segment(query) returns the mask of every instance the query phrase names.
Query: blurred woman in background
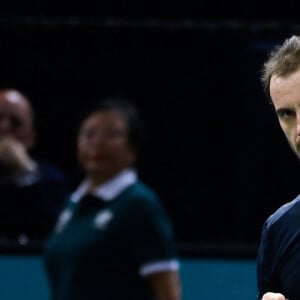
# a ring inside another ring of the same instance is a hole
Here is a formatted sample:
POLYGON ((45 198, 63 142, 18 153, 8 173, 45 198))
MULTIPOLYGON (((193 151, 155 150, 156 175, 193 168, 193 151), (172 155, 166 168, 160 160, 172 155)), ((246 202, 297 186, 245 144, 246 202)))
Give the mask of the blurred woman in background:
POLYGON ((78 160, 85 174, 85 178, 70 198, 60 215, 55 230, 45 246, 45 264, 50 286, 52 300, 118 300, 122 299, 139 300, 153 299, 162 300, 181 300, 181 287, 178 262, 172 226, 157 194, 149 187, 139 180, 136 168, 142 134, 141 118, 133 103, 125 99, 111 98, 98 102, 82 121, 77 140, 78 160))

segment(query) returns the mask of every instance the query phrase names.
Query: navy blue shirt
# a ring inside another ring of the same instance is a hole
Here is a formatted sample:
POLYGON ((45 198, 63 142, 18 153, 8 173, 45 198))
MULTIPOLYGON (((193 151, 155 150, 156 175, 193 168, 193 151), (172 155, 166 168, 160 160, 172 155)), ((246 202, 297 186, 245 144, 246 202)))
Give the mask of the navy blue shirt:
POLYGON ((61 208, 66 198, 69 194, 71 189, 68 178, 59 170, 55 167, 45 162, 39 162, 36 172, 22 179, 24 182, 11 181, 5 182, 0 184, 0 239, 16 240, 21 236, 25 236, 30 240, 41 241, 48 237, 53 228, 61 208))
POLYGON ((257 264, 257 280, 258 292, 257 299, 261 299, 262 295, 267 292, 275 292, 284 294, 286 298, 300 300, 300 194, 297 198, 281 207, 267 219, 263 227, 260 245, 258 253, 257 264))

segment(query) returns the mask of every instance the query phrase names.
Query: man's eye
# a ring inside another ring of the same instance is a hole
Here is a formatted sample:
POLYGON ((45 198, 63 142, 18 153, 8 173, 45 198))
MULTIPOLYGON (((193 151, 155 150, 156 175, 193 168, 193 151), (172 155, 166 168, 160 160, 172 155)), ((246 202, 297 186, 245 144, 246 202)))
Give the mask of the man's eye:
POLYGON ((15 116, 11 116, 11 122, 13 127, 17 129, 17 128, 21 127, 22 123, 20 119, 15 116))
POLYGON ((95 131, 89 130, 81 130, 80 133, 80 135, 86 138, 90 138, 94 136, 95 135, 95 131))
POLYGON ((15 129, 17 129, 21 127, 22 123, 21 119, 14 115, 8 115, 0 114, 0 120, 5 120, 9 122, 10 122, 10 126, 11 126, 15 129))
POLYGON ((277 113, 278 118, 283 119, 285 119, 290 118, 295 116, 295 112, 293 110, 287 109, 280 109, 282 110, 278 110, 277 113))

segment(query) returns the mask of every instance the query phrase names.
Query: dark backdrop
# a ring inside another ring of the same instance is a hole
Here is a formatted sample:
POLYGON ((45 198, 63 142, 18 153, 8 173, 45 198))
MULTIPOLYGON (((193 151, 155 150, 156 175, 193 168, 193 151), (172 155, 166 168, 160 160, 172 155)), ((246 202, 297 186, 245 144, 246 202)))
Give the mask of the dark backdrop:
POLYGON ((284 202, 291 200, 297 195, 299 165, 294 155, 288 147, 271 108, 264 96, 259 82, 260 70, 268 51, 287 36, 298 31, 297 24, 274 22, 235 20, 221 20, 146 18, 142 19, 110 17, 36 17, 4 17, 0 19, 1 50, 0 71, 0 86, 19 88, 31 97, 37 111, 38 141, 34 153, 57 164, 71 177, 75 185, 78 180, 75 147, 75 138, 80 112, 87 102, 98 97, 120 94, 134 99, 141 111, 145 121, 147 137, 140 166, 140 176, 157 190, 173 221, 177 238, 181 244, 195 247, 212 243, 223 246, 232 244, 253 245, 255 250, 260 237, 260 232, 264 219, 284 202))

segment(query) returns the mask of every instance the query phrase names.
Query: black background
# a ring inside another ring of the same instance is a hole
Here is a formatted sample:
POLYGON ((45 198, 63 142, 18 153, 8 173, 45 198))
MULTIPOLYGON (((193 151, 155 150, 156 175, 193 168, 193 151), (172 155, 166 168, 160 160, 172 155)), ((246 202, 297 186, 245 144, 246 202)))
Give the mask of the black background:
POLYGON ((32 100, 37 111, 38 142, 34 150, 35 154, 55 163, 71 177, 75 185, 78 181, 75 146, 76 131, 81 110, 89 100, 118 93, 134 99, 141 111, 146 125, 146 139, 140 167, 140 176, 158 191, 173 221, 177 238, 181 244, 197 246, 212 243, 220 245, 239 244, 256 247, 260 237, 260 232, 264 219, 283 203, 292 199, 298 194, 298 161, 288 146, 271 108, 263 94, 259 79, 260 70, 269 50, 292 34, 297 34, 300 28, 294 18, 293 2, 271 9, 254 2, 249 7, 240 4, 236 6, 214 3, 198 5, 191 3, 157 6, 153 3, 141 7, 118 2, 118 6, 108 5, 100 12, 87 5, 64 7, 34 5, 2 8, 0 19, 1 52, 0 69, 0 87, 13 87, 23 90, 32 100))

